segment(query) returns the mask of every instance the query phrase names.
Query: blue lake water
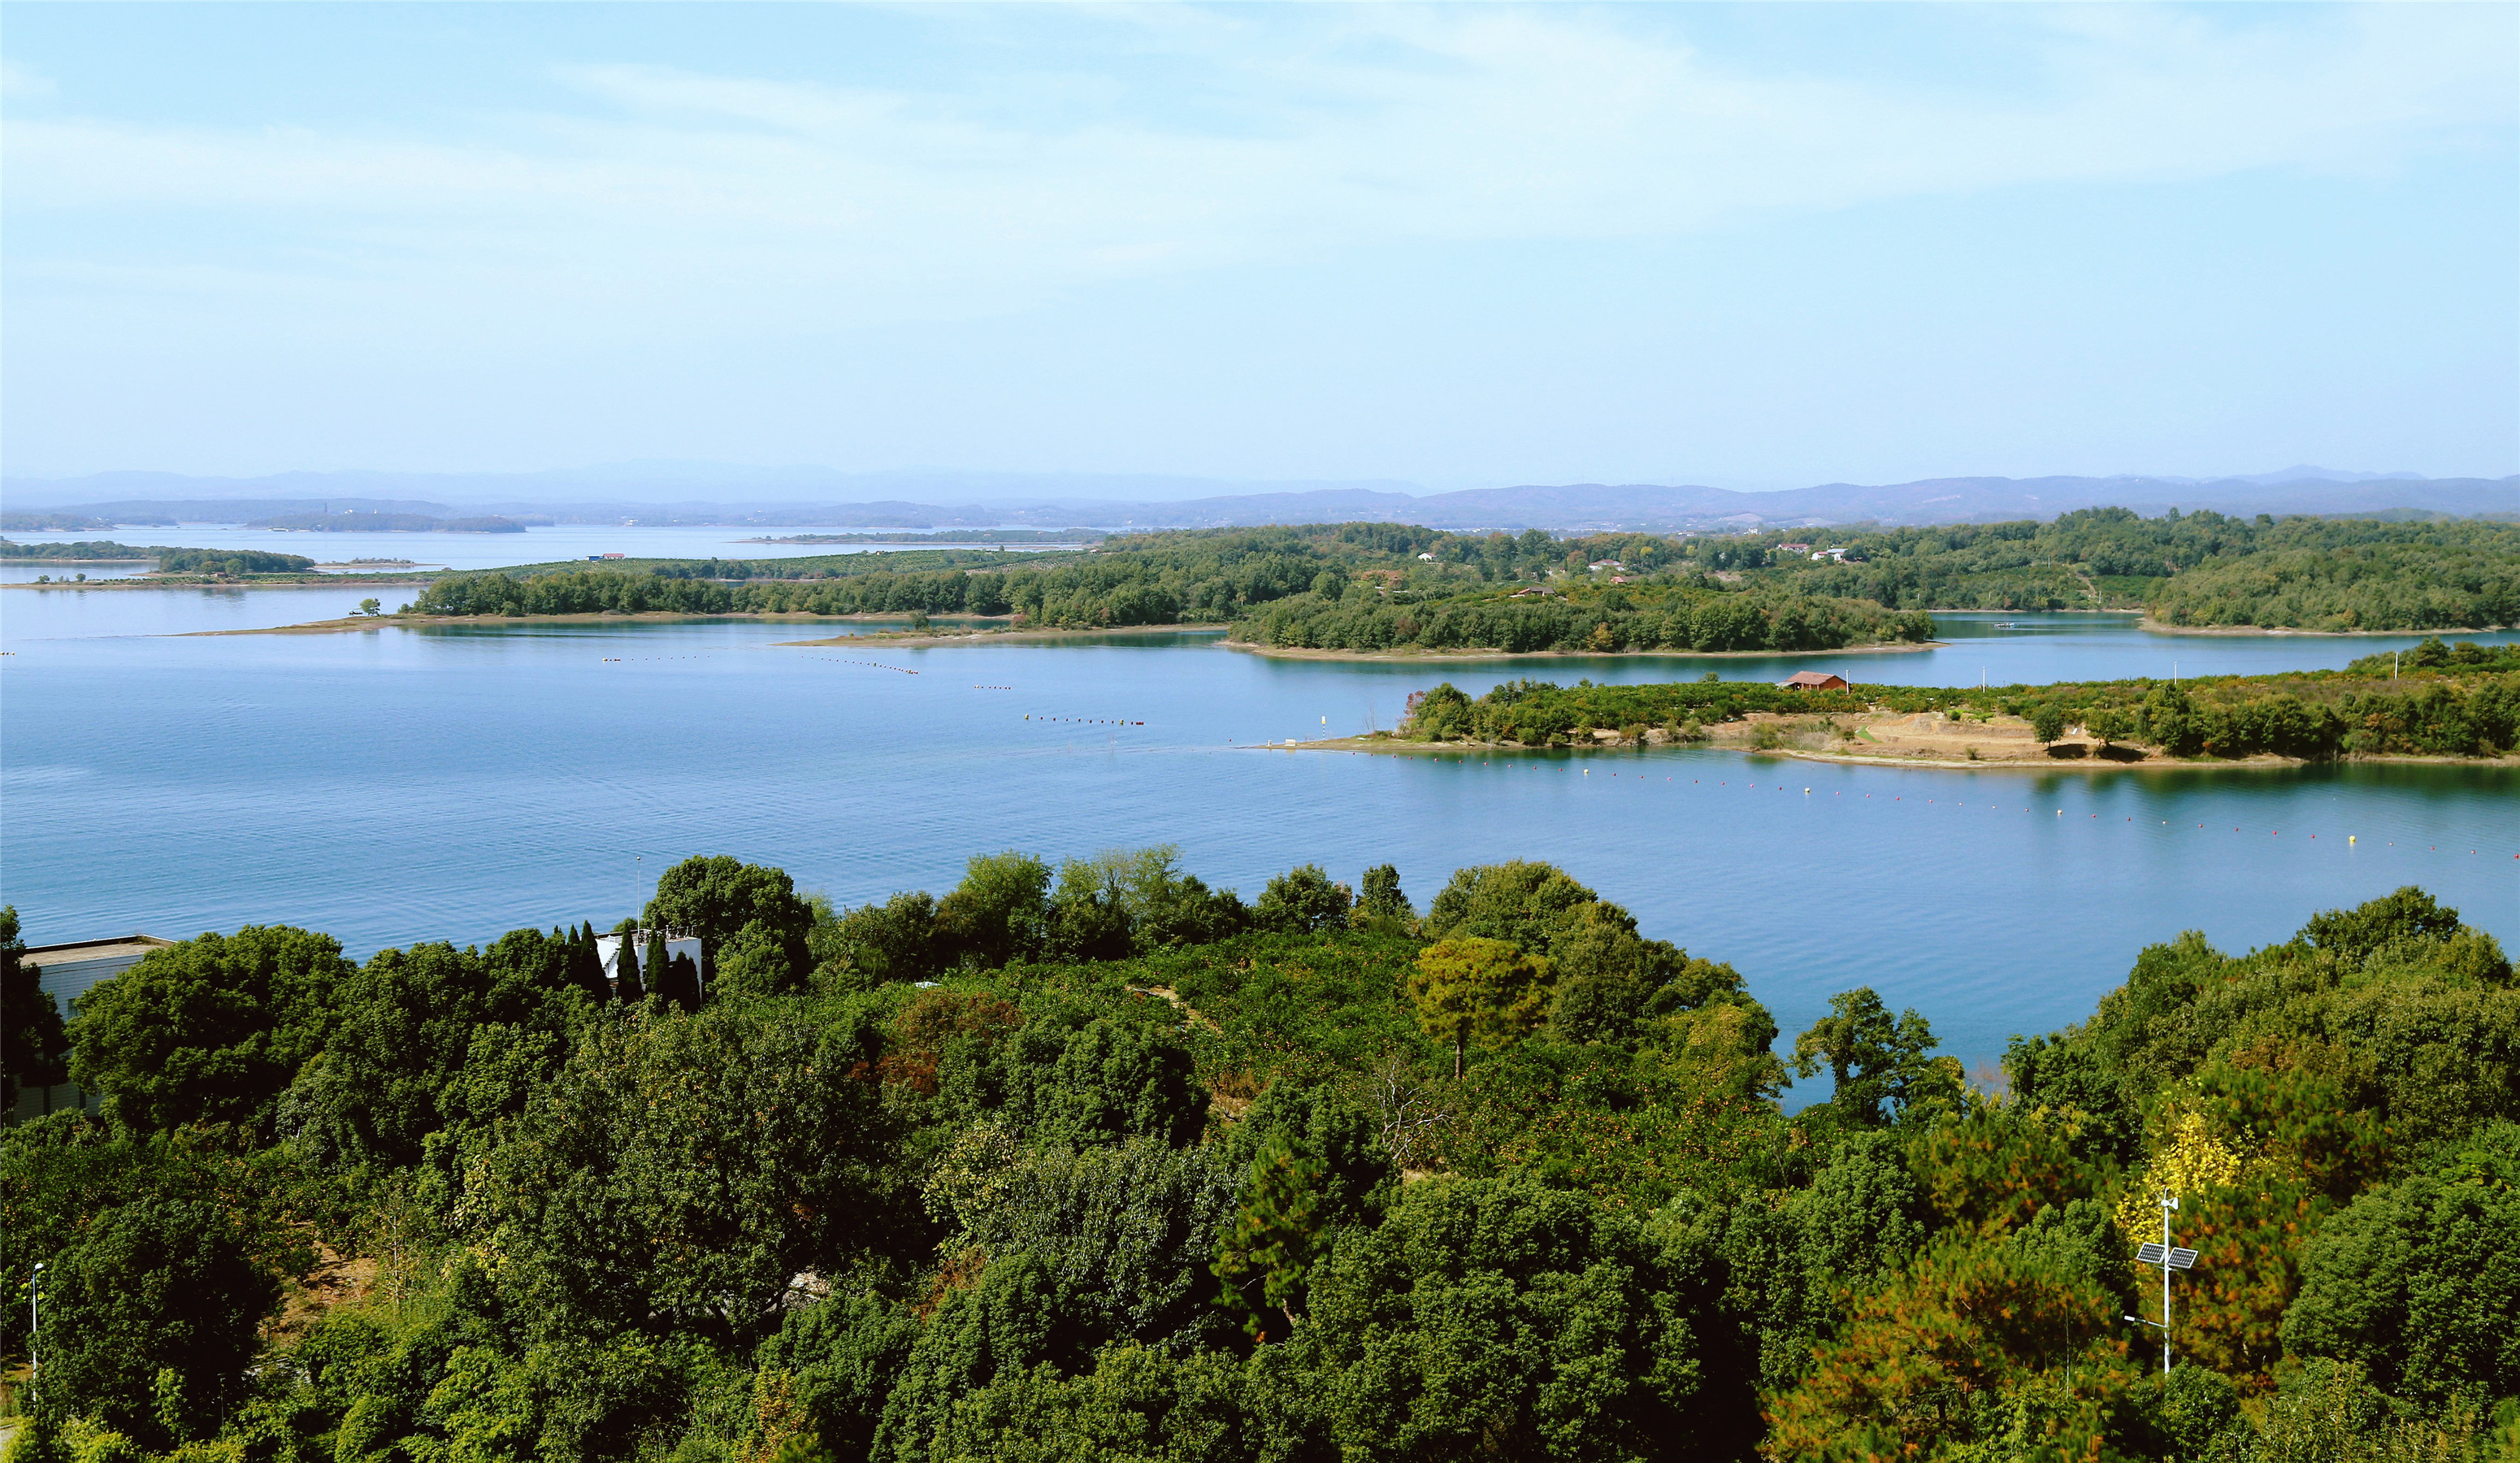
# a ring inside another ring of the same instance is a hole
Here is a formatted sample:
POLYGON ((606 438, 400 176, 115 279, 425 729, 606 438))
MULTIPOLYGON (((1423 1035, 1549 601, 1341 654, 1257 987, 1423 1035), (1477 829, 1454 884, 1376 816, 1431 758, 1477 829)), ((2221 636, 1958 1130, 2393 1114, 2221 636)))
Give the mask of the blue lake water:
POLYGON ((1409 693, 1448 678, 1475 696, 1503 679, 1640 681, 1833 669, 1860 680, 1957 685, 2333 666, 2414 639, 2148 635, 2118 616, 1943 617, 1943 649, 1826 658, 1644 658, 1346 663, 1260 659, 1192 633, 1029 645, 800 649, 776 643, 848 627, 711 621, 629 626, 522 625, 183 638, 174 631, 294 622, 346 612, 364 590, 6 590, 0 607, 0 889, 37 943, 143 930, 171 937, 272 920, 333 931, 356 953, 424 938, 480 941, 516 926, 615 920, 637 907, 661 865, 702 851, 778 864, 845 904, 953 883, 969 853, 1017 846, 1053 857, 1170 842, 1192 872, 1254 896, 1269 875, 1313 860, 1343 880, 1390 860, 1420 906, 1458 866, 1515 857, 1550 859, 1636 912, 1645 932, 1737 966, 1790 1035, 1858 983, 1919 1011, 1972 1069, 1993 1062, 2009 1036, 2081 1019, 2147 944, 2194 928, 2230 950, 2288 937, 2310 913, 2420 883, 2511 945, 2520 943, 2520 779, 2509 767, 2348 766, 2234 771, 1940 771, 1828 764, 1702 750, 1558 755, 1381 755, 1253 750, 1253 742, 1393 725, 1409 693))
MULTIPOLYGON (((723 558, 765 559, 861 552, 899 552, 931 544, 785 544, 748 541, 809 532, 839 533, 852 530, 713 526, 678 527, 560 524, 508 533, 374 531, 333 532, 248 528, 239 525, 187 525, 76 531, 14 531, 6 536, 24 544, 104 540, 129 545, 246 549, 304 556, 325 564, 346 564, 361 559, 408 560, 423 568, 471 570, 554 562, 616 552, 634 558, 723 558)), ((126 576, 134 571, 104 565, 63 565, 19 561, 0 565, 0 582, 27 582, 46 572, 58 577, 84 571, 91 578, 126 576)), ((951 534, 937 534, 933 545, 953 545, 951 534)), ((1009 552, 1024 552, 1028 546, 1010 546, 1009 552)))

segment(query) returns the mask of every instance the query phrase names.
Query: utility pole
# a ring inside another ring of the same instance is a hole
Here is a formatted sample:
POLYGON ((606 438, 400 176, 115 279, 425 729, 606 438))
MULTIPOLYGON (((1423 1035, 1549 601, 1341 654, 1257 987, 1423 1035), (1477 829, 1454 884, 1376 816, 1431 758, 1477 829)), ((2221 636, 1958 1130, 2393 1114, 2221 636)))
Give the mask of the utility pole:
POLYGON ((29 1348, 29 1402, 34 1401, 40 1363, 39 1348, 40 1344, 39 1298, 41 1276, 46 1266, 43 1262, 36 1262, 33 1267, 29 1299, 30 1325, 29 1348))
POLYGON ((2162 1364, 2165 1377, 2172 1369, 2172 1349, 2170 1337, 2172 1303, 2171 1279, 2173 1270, 2192 1269, 2197 1257, 2196 1250, 2177 1248, 2171 1244, 2171 1214, 2180 1208, 2176 1195, 2165 1192, 2159 1200, 2163 1222, 2163 1238, 2160 1244, 2146 1244, 2139 1247, 2137 1257, 2139 1263, 2159 1265, 2162 1270, 2162 1319, 2157 1323, 2127 1315, 2122 1318, 2146 1326, 2157 1325, 2163 1334, 2162 1364))

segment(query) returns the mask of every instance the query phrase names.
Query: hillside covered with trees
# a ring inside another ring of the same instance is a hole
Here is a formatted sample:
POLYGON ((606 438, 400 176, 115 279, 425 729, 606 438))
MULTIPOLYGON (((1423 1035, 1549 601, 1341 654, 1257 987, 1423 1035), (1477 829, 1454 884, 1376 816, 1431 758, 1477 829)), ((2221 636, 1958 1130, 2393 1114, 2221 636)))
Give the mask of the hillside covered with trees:
MULTIPOLYGON (((1052 866, 1014 852, 975 857, 958 888, 836 911, 772 869, 696 858, 663 875, 645 921, 702 935, 703 971, 648 957, 613 988, 594 962, 592 926, 345 957, 328 936, 271 925, 162 948, 86 996, 62 1035, 25 1021, 13 917, 5 935, 13 1077, 62 1054, 103 1112, 54 1114, 0 1134, 0 1264, 19 1282, 44 1261, 41 1383, 11 1455, 24 1463, 349 1463, 353 1460, 1280 1460, 1890 1458, 2487 1459, 2520 1442, 2520 994, 2502 950, 2416 889, 2309 919, 2292 940, 2232 956, 2188 934, 2146 948, 2086 1023, 2013 1043, 2001 1095, 1972 1089, 1920 1015, 1850 989, 1789 1046, 1732 967, 1658 940, 1562 871, 1530 862, 1464 869, 1420 908, 1383 866, 1348 886, 1299 867, 1245 903, 1148 849, 1052 866), (2176 1370, 2162 1376, 2155 1334, 2120 1318, 2155 1308, 2159 1274, 2133 1261, 2169 1192, 2198 1265, 2177 1279, 2176 1370), (1787 1117, 1778 1094, 1824 1074, 1829 1096, 1787 1117)), ((0 1348, 27 1353, 22 1304, 0 1308, 0 1348)))

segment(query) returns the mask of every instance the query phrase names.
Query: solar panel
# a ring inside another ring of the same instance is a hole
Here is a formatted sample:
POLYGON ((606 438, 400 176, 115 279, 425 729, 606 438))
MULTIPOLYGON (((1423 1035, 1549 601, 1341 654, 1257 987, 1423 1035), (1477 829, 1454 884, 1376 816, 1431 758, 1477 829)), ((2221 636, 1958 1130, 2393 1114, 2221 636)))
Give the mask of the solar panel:
POLYGON ((2138 1263, 2161 1264, 2165 1257, 2165 1246, 2154 1243, 2146 1243, 2141 1246, 2138 1253, 2138 1263))
POLYGON ((2171 1268, 2183 1270, 2191 1268, 2197 1259, 2198 1252, 2192 1249, 2175 1248, 2168 1253, 2168 1263, 2171 1268))

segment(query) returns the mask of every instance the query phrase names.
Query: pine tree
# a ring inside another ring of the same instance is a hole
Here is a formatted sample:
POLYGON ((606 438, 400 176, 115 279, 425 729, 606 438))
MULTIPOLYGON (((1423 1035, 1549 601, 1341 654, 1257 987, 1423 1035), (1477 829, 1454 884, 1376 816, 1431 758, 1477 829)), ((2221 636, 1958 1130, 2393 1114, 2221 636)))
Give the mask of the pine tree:
POLYGON ((635 1004, 643 1000, 646 992, 641 983, 641 967, 634 947, 635 939, 632 932, 625 931, 621 934, 615 974, 614 990, 615 999, 626 1004, 635 1004))
POLYGON ((597 935, 590 920, 570 936, 570 974, 572 982, 597 1005, 605 1004, 612 999, 612 991, 604 974, 597 935))
POLYGON ((1538 1027, 1547 1014, 1555 975, 1547 958, 1527 953, 1510 941, 1480 937, 1447 939, 1423 949, 1408 985, 1422 1030, 1454 1046, 1456 1079, 1463 1075, 1465 1048, 1472 1040, 1492 1049, 1508 1045, 1538 1027))
POLYGON ((657 983, 657 993, 686 1011, 698 1011, 701 1001, 700 977, 698 967, 688 954, 676 953, 667 960, 657 983))

